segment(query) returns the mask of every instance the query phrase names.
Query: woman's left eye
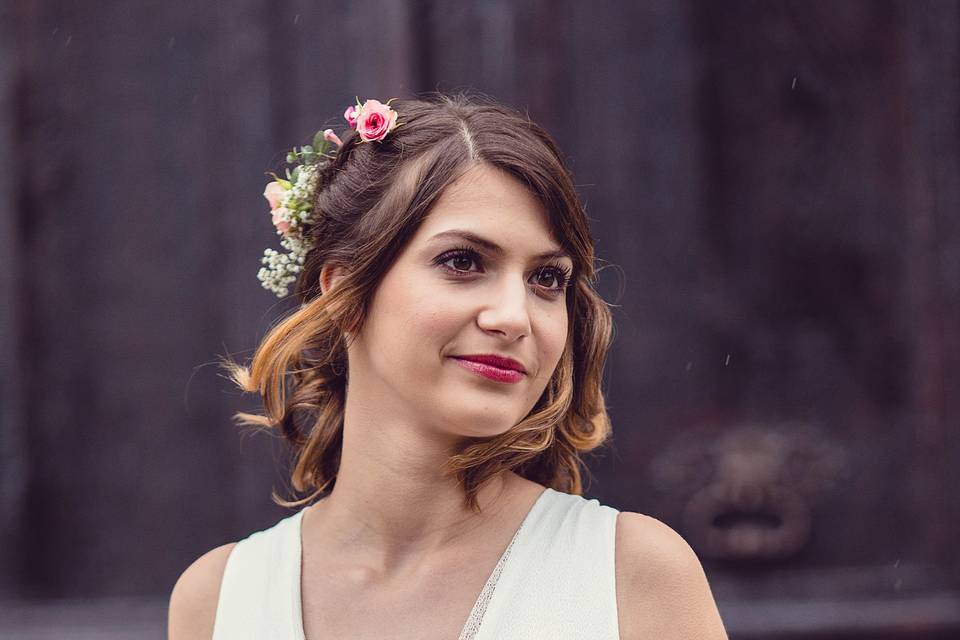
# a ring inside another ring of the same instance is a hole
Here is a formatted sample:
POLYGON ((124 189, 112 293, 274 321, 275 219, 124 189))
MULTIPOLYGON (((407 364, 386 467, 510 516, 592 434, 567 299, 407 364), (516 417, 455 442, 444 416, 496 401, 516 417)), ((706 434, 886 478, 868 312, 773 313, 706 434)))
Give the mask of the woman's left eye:
MULTIPOLYGON (((435 263, 443 266, 449 272, 460 275, 464 275, 473 272, 469 268, 470 263, 481 263, 479 254, 475 251, 463 248, 447 252, 436 258, 435 263), (447 266, 451 262, 455 266, 447 266)), ((533 277, 537 279, 555 283, 554 286, 544 285, 537 282, 539 288, 552 293, 558 293, 563 292, 569 281, 570 268, 559 264, 554 265, 548 265, 538 270, 533 277)))

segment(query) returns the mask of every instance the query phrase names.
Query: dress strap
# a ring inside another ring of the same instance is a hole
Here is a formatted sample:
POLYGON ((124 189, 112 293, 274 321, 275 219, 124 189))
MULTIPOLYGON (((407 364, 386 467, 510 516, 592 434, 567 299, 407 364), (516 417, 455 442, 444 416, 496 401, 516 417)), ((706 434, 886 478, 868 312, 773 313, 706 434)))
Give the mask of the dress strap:
POLYGON ((548 501, 527 524, 525 534, 518 537, 511 553, 511 562, 505 565, 489 603, 476 640, 494 640, 501 638, 520 640, 547 638, 558 640, 589 638, 617 640, 619 635, 616 595, 615 563, 616 509, 576 495, 553 491, 548 497, 548 501))
POLYGON ((222 579, 212 638, 218 640, 291 638, 303 640, 299 580, 300 548, 300 524, 303 514, 301 510, 268 528, 254 533, 238 542, 229 555, 222 579))

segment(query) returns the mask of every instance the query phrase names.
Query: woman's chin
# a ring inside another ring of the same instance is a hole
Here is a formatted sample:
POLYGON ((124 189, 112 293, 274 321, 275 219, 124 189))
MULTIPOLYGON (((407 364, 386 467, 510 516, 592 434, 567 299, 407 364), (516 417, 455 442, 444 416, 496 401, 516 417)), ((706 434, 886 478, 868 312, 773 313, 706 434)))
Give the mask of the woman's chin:
POLYGON ((491 421, 491 416, 487 413, 479 411, 472 416, 465 416, 461 410, 457 419, 447 422, 448 425, 455 425, 449 430, 459 436, 475 438, 484 438, 500 435, 509 430, 513 423, 506 419, 499 421, 491 421))

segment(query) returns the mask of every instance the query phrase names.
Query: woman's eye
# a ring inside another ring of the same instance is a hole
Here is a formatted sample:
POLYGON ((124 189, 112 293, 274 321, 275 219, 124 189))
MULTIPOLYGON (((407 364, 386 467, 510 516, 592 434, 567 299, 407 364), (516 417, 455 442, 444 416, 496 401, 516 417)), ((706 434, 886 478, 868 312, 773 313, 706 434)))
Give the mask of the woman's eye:
POLYGON ((552 293, 561 293, 565 291, 570 281, 570 269, 563 266, 557 265, 546 267, 540 270, 535 276, 539 281, 539 285, 552 293), (553 286, 548 286, 542 283, 546 282, 553 283, 553 286))
POLYGON ((446 259, 443 264, 452 264, 451 268, 457 271, 469 271, 469 265, 477 261, 474 258, 466 254, 458 254, 446 259))
POLYGON ((546 269, 539 272, 536 276, 539 280, 538 284, 548 289, 561 288, 563 284, 561 277, 552 269, 546 269), (554 283, 552 287, 550 283, 554 283))
MULTIPOLYGON (((449 271, 456 274, 478 273, 470 269, 471 265, 480 263, 479 254, 472 250, 459 250, 442 254, 435 262, 443 266, 449 271)), ((540 269, 531 278, 540 289, 545 290, 552 294, 561 293, 566 287, 568 276, 568 270, 558 266, 548 266, 540 269)))

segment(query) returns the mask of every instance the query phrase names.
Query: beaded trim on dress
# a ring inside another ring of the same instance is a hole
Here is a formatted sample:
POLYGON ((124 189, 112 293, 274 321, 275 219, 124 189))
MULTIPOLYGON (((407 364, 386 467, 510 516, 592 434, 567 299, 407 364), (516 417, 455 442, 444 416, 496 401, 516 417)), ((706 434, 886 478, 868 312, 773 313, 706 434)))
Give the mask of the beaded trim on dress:
POLYGON ((458 639, 459 640, 473 640, 479 630, 482 620, 506 561, 521 531, 526 524, 526 519, 521 525, 497 564, 483 588, 458 639))

